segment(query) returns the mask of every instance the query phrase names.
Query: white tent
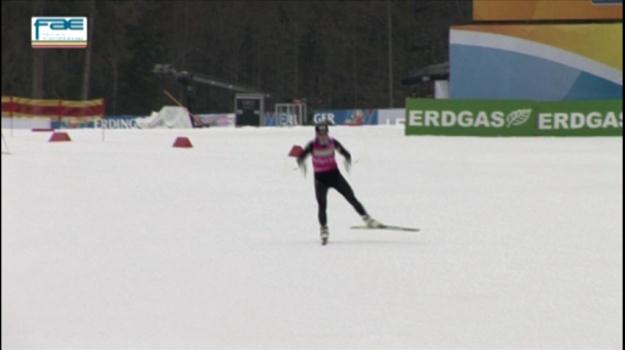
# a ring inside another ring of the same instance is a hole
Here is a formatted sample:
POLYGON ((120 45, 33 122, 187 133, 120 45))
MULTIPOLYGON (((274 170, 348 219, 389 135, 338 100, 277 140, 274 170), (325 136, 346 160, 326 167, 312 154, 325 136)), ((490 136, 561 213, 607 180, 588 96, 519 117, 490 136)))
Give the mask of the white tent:
POLYGON ((192 128, 192 125, 188 110, 186 108, 177 106, 165 106, 158 112, 153 112, 150 116, 143 118, 137 118, 136 123, 137 127, 141 129, 160 128, 180 129, 187 128, 192 128))

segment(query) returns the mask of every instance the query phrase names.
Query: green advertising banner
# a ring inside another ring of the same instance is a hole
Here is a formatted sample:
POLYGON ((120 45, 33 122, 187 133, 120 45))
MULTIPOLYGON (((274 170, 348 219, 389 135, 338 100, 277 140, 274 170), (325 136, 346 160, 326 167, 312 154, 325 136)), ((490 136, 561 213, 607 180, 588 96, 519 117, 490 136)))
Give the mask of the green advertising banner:
POLYGON ((405 135, 484 136, 622 136, 622 100, 562 101, 454 100, 441 100, 407 98, 406 103, 405 135))

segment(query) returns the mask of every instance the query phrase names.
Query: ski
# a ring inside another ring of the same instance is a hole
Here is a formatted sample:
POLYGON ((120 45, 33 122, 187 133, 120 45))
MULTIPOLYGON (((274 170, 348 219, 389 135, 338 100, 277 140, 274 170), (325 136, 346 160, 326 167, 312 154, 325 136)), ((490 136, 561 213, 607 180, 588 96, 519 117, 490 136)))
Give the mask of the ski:
POLYGON ((383 224, 380 226, 370 227, 366 225, 356 225, 349 227, 352 229, 363 229, 372 230, 376 229, 389 230, 403 231, 410 232, 417 232, 421 230, 417 228, 406 227, 393 225, 387 225, 383 224))

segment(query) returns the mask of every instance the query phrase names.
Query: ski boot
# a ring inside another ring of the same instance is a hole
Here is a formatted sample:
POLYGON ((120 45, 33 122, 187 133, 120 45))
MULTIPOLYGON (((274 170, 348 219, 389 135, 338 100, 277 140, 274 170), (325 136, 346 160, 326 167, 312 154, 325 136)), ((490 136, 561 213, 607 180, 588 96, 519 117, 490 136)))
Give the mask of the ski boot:
POLYGON ((368 228, 380 228, 384 227, 384 225, 376 220, 372 218, 368 215, 363 215, 362 218, 368 228))
POLYGON ((326 245, 328 241, 329 235, 329 231, 327 226, 321 226, 320 231, 321 244, 324 245, 326 245))

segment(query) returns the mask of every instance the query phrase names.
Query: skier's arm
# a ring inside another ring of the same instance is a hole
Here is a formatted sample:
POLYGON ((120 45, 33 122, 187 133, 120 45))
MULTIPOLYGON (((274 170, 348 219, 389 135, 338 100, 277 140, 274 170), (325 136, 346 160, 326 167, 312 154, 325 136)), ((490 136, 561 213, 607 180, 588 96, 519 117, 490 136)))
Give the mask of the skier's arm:
POLYGON ((309 142, 304 149, 301 155, 297 157, 297 162, 298 164, 302 164, 305 160, 308 155, 312 152, 312 142, 309 142))
POLYGON ((350 153, 338 140, 334 139, 334 142, 336 150, 349 162, 351 162, 351 155, 350 153))

